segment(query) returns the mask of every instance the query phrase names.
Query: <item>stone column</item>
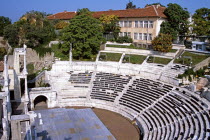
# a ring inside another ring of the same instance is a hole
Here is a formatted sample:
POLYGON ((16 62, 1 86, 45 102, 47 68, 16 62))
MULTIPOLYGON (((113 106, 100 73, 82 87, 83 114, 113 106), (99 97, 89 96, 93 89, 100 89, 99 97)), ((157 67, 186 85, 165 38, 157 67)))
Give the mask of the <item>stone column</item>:
POLYGON ((27 74, 26 61, 26 49, 27 47, 24 43, 24 66, 23 73, 25 81, 25 100, 24 104, 25 114, 29 113, 28 112, 28 108, 29 98, 28 91, 27 80, 27 76, 28 72, 27 74))
POLYGON ((7 61, 7 57, 5 54, 4 59, 4 89, 5 87, 4 91, 9 90, 7 89, 8 85, 8 72, 7 61))
POLYGON ((24 65, 23 74, 25 75, 29 74, 27 73, 26 62, 26 49, 27 47, 24 43, 24 65))
POLYGON ((3 136, 6 138, 8 138, 8 118, 7 114, 8 116, 7 107, 7 101, 6 97, 7 99, 6 95, 3 99, 3 104, 2 102, 3 110, 3 117, 2 121, 3 131, 3 136))
POLYGON ((27 79, 27 74, 24 79, 25 79, 25 99, 24 104, 25 114, 29 113, 28 112, 28 108, 29 98, 28 92, 27 79))
POLYGON ((15 49, 14 51, 14 55, 13 53, 14 59, 14 69, 18 75, 20 72, 20 66, 19 62, 20 64, 19 57, 19 51, 18 53, 15 49))
POLYGON ((8 139, 7 126, 8 124, 5 118, 2 118, 2 122, 3 130, 3 137, 5 140, 8 139))
POLYGON ((7 111, 8 115, 8 119, 10 120, 11 112, 12 112, 10 100, 9 84, 9 82, 8 69, 7 56, 5 56, 4 59, 4 75, 5 73, 4 77, 5 81, 4 82, 4 90, 6 94, 6 96, 7 96, 5 100, 6 100, 7 111))

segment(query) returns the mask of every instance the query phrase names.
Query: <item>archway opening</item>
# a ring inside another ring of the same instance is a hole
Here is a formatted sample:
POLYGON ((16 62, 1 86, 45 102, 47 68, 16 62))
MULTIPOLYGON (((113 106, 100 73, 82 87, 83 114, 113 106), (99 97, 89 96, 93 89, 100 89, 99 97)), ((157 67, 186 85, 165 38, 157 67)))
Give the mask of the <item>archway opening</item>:
POLYGON ((34 109, 36 110, 47 109, 48 108, 47 101, 47 97, 41 95, 41 96, 36 97, 34 101, 34 109))

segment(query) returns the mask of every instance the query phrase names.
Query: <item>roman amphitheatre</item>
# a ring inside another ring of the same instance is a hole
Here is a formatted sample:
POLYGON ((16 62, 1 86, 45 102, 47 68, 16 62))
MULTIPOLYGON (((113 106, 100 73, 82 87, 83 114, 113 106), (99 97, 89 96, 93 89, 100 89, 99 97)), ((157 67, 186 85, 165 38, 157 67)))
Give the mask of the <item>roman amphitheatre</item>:
POLYGON ((14 51, 14 69, 15 74, 9 86, 9 77, 11 74, 8 65, 8 56, 4 57, 4 66, 5 70, 4 75, 4 94, 2 94, 3 110, 2 124, 3 138, 11 133, 12 138, 25 139, 79 139, 83 140, 102 139, 115 140, 113 139, 125 140, 170 139, 209 139, 210 130, 209 101, 197 94, 177 84, 176 75, 183 73, 187 66, 173 63, 172 62, 166 65, 162 65, 153 63, 146 63, 150 55, 140 64, 123 63, 124 52, 118 62, 102 61, 101 54, 108 51, 100 51, 95 62, 75 61, 55 61, 50 70, 46 70, 39 74, 34 80, 41 80, 49 85, 45 87, 28 88, 26 83, 24 87, 19 84, 26 82, 31 83, 27 79, 26 56, 27 48, 24 44, 24 48, 16 48, 14 51), (22 102, 15 104, 10 100, 8 87, 13 85, 15 94, 15 99, 18 99, 22 102), (21 69, 20 63, 21 57, 23 61, 21 69), (11 110, 10 102, 13 105, 11 110), (11 116, 10 120, 7 118, 11 116))

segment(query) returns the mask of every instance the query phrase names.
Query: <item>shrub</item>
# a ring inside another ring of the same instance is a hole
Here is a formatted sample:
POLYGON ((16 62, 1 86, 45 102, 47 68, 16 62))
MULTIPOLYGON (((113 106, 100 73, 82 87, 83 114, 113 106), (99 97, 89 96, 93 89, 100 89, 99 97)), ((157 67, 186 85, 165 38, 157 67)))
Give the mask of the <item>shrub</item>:
POLYGON ((31 74, 34 72, 34 66, 31 62, 30 64, 27 64, 26 68, 27 66, 27 69, 28 73, 31 74))
POLYGON ((121 43, 133 43, 133 42, 132 38, 128 37, 129 36, 125 36, 123 37, 118 37, 118 40, 117 38, 116 42, 121 43))
POLYGON ((186 40, 185 39, 184 44, 186 47, 187 48, 191 49, 192 47, 192 41, 186 40))
POLYGON ((7 52, 5 48, 1 47, 0 48, 0 60, 3 60, 4 56, 4 54, 5 56, 7 52))
POLYGON ((169 52, 172 48, 172 39, 171 35, 167 34, 160 34, 152 40, 152 45, 154 50, 156 51, 165 52, 169 52))

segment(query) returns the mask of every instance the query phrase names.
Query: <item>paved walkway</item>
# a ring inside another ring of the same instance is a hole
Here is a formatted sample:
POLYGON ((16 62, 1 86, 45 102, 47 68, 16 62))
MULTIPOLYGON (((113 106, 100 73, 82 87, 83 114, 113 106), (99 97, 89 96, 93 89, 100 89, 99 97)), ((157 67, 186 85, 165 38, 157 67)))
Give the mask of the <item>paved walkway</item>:
POLYGON ((36 110, 35 113, 37 114, 37 118, 35 120, 36 124, 36 128, 38 140, 116 140, 114 137, 99 119, 91 109, 72 109, 58 108, 56 109, 40 110, 36 110))

